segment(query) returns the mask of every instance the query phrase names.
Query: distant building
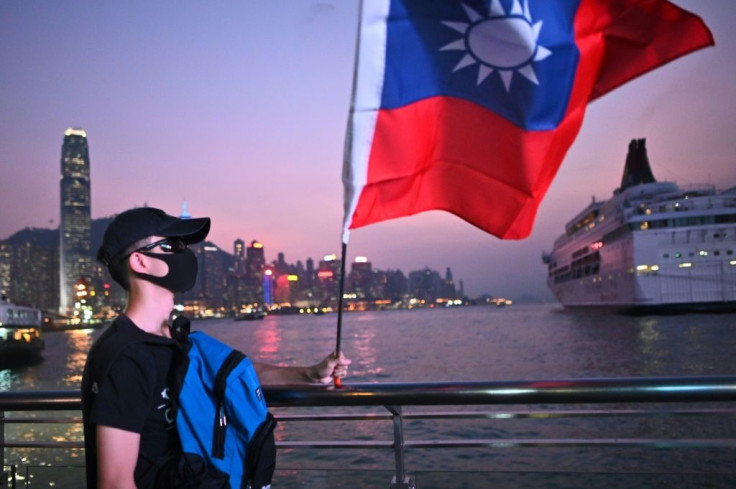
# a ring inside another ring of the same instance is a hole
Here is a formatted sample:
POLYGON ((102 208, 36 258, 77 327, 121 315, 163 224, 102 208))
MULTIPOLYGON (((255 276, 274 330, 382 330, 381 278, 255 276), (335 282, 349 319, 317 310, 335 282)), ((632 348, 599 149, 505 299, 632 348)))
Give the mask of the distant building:
POLYGON ((392 302, 401 301, 408 292, 409 288, 408 280, 401 270, 390 270, 386 271, 377 271, 376 276, 377 290, 376 297, 390 300, 392 302))
POLYGON ((453 279, 453 275, 450 267, 447 267, 445 276, 444 285, 442 296, 447 299, 454 299, 458 298, 458 293, 453 279))
POLYGON ((234 269, 233 273, 238 277, 242 277, 245 272, 245 243, 242 239, 238 239, 234 241, 234 256, 235 262, 234 269))
POLYGON ((18 233, 4 242, 0 243, 0 292, 15 302, 34 306, 46 311, 58 311, 59 256, 58 249, 54 243, 50 243, 47 238, 55 232, 48 230, 27 230, 18 233))
POLYGON ((253 240, 247 248, 246 251, 246 257, 245 261, 246 265, 246 276, 259 282, 261 281, 261 275, 265 267, 265 251, 262 243, 258 242, 257 240, 253 240))
POLYGON ((199 267, 200 288, 199 293, 199 298, 204 300, 213 305, 218 305, 224 295, 225 283, 225 269, 223 262, 223 253, 217 246, 210 242, 205 241, 199 244, 197 251, 199 267))
POLYGON ((266 265, 265 254, 265 250, 263 244, 254 239, 246 248, 244 285, 245 283, 245 292, 242 298, 245 303, 261 303, 264 298, 264 273, 266 265))
POLYGON ((314 266, 314 261, 311 257, 306 260, 305 278, 305 282, 304 287, 310 290, 313 288, 315 281, 316 274, 314 266))
POLYGON ((70 128, 65 131, 61 154, 60 213, 59 276, 59 312, 67 315, 74 306, 76 296, 74 286, 81 279, 88 279, 91 273, 91 224, 90 163, 87 136, 85 130, 70 128))
POLYGON ((356 294, 358 298, 365 299, 371 299, 376 298, 375 281, 371 263, 366 257, 358 256, 352 264, 348 282, 348 289, 356 294))
POLYGON ((0 295, 6 296, 10 294, 10 290, 12 282, 12 270, 11 265, 12 249, 11 245, 0 241, 0 295))
POLYGON ((339 283, 341 262, 334 253, 326 256, 319 262, 316 274, 317 279, 315 284, 316 288, 315 292, 320 300, 337 300, 339 283))
POLYGON ((439 273, 426 267, 426 269, 410 272, 409 277, 409 292, 415 297, 430 303, 435 302, 438 298, 442 298, 444 294, 445 284, 444 280, 440 277, 439 273))

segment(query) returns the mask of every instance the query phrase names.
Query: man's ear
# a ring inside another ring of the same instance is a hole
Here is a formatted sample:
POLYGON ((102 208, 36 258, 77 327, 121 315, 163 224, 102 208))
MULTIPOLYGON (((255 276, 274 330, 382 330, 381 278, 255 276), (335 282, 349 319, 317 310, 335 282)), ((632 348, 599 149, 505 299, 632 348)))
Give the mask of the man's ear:
POLYGON ((130 270, 140 273, 145 273, 147 268, 144 256, 137 252, 134 252, 129 255, 127 259, 130 270))

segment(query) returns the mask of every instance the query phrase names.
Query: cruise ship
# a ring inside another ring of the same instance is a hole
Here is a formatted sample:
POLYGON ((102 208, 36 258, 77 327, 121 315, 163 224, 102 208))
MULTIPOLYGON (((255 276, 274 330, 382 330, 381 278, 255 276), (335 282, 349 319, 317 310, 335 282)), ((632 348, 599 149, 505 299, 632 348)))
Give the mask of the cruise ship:
POLYGON ((620 186, 609 200, 601 202, 594 200, 566 225, 564 234, 555 241, 552 253, 543 253, 543 261, 548 267, 547 285, 564 307, 602 307, 621 312, 639 312, 736 311, 736 187, 718 192, 712 184, 683 188, 672 182, 659 182, 654 178, 648 158, 644 138, 631 141, 620 186))

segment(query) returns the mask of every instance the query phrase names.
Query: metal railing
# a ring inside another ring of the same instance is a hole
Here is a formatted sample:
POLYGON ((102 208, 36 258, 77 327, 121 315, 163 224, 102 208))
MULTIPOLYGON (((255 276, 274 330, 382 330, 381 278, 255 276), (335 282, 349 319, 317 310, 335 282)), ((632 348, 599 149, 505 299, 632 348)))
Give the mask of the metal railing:
MULTIPOLYGON (((393 479, 389 487, 405 489, 417 486, 406 468, 405 451, 437 448, 568 447, 681 448, 685 447, 736 448, 736 439, 716 437, 704 438, 697 437, 575 438, 475 438, 406 440, 404 423, 415 420, 438 419, 446 420, 473 419, 491 420, 533 418, 539 419, 608 416, 647 416, 665 413, 669 416, 714 415, 736 416, 732 403, 736 400, 736 377, 692 377, 688 378, 636 378, 440 383, 347 384, 340 388, 317 386, 263 387, 270 408, 285 409, 277 415, 281 423, 309 421, 391 421, 392 438, 388 440, 302 440, 278 439, 277 446, 280 451, 296 449, 388 449, 393 451, 393 479), (289 414, 294 410, 313 407, 353 408, 379 405, 387 410, 384 414, 322 414, 289 414), (504 411, 405 412, 407 406, 504 406, 515 405, 516 409, 504 411), (545 410, 520 409, 519 406, 545 406, 545 410), (595 408, 570 409, 571 405, 595 405, 595 408), (716 407, 701 408, 702 403, 719 403, 716 407), (684 407, 670 408, 674 403, 685 403, 684 407), (657 405, 642 408, 646 403, 657 405)), ((80 391, 25 391, 0 393, 0 445, 3 449, 5 465, 11 467, 13 485, 17 467, 6 463, 4 449, 39 448, 82 449, 83 440, 46 440, 6 439, 6 425, 22 423, 81 423, 81 417, 28 417, 29 412, 81 411, 80 391), (6 416, 7 411, 24 415, 20 416, 6 416)))

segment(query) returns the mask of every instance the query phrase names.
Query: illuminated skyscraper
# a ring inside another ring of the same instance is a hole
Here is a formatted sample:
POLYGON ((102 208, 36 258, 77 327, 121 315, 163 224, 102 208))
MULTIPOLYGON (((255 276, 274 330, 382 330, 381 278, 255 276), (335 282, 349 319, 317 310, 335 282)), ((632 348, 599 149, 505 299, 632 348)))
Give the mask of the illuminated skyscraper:
POLYGON ((70 313, 76 301, 75 286, 82 278, 86 280, 90 277, 92 261, 90 251, 91 233, 90 162, 86 132, 81 129, 69 128, 65 132, 62 148, 60 197, 61 202, 60 237, 60 313, 65 314, 70 313))
POLYGON ((245 242, 240 238, 234 241, 234 256, 235 260, 234 271, 235 276, 242 277, 245 272, 245 242))
POLYGON ((352 291, 356 293, 359 298, 375 298, 374 281, 374 275, 371 262, 368 261, 366 257, 356 255, 355 260, 352 264, 348 280, 349 286, 352 291))
POLYGON ((258 282, 260 282, 262 278, 262 273, 265 267, 265 254, 263 244, 254 239, 247 248, 246 251, 246 257, 245 261, 246 267, 246 276, 249 278, 254 279, 258 282))

